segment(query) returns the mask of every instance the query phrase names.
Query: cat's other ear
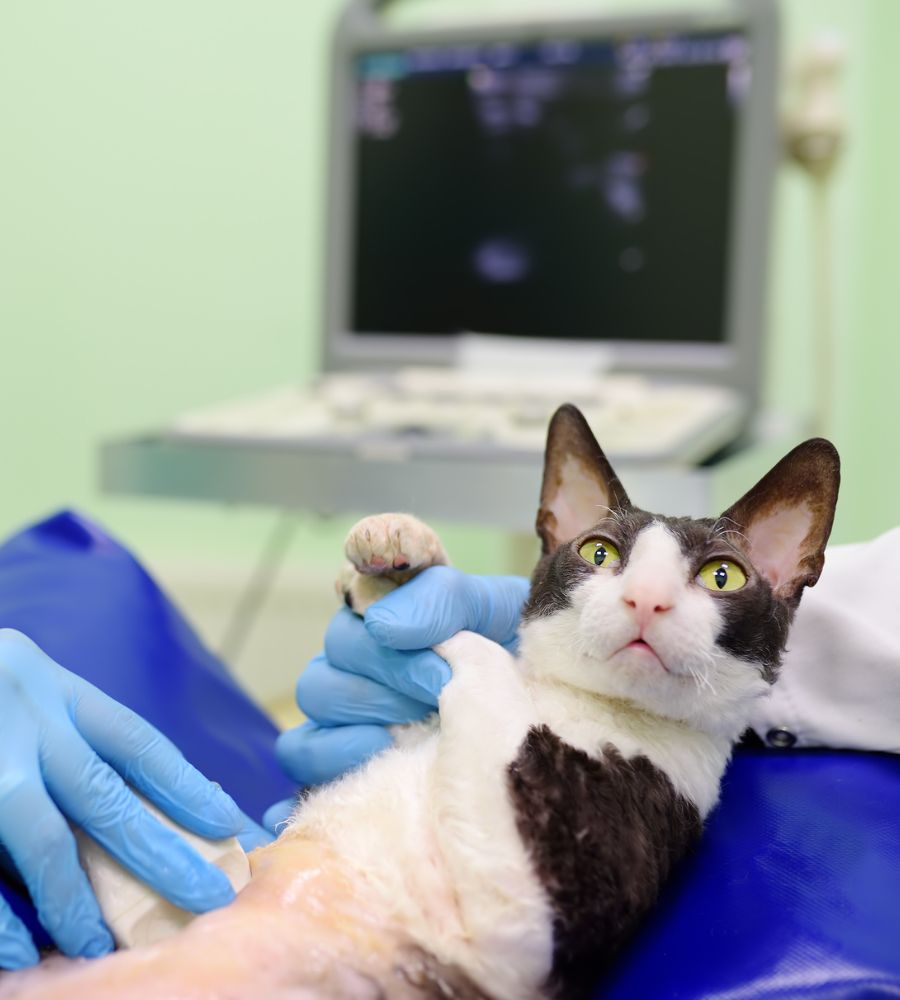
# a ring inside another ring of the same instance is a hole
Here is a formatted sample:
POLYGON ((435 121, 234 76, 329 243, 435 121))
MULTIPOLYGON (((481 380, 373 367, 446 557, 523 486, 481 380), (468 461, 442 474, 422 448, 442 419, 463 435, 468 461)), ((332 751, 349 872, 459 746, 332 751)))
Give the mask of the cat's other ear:
POLYGON ((543 554, 552 553, 559 545, 569 541, 618 509, 631 507, 630 501, 580 411, 572 404, 565 404, 556 411, 549 425, 539 511, 536 522, 537 533, 541 539, 543 554))
POLYGON ((796 605, 799 601, 804 587, 815 585, 824 565, 824 551, 832 527, 840 480, 839 454, 831 443, 823 439, 812 439, 796 447, 741 499, 721 516, 724 529, 734 529, 742 535, 736 544, 745 549, 754 567, 771 585, 776 596, 796 605))

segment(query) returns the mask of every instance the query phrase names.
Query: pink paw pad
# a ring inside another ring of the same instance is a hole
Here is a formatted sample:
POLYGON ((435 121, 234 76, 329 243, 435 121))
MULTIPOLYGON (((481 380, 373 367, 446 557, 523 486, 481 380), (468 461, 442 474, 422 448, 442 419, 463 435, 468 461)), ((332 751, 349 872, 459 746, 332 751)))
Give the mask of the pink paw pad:
POLYGON ((358 571, 364 574, 377 574, 381 573, 389 567, 385 559, 379 556, 375 556, 362 563, 357 563, 356 567, 358 571))

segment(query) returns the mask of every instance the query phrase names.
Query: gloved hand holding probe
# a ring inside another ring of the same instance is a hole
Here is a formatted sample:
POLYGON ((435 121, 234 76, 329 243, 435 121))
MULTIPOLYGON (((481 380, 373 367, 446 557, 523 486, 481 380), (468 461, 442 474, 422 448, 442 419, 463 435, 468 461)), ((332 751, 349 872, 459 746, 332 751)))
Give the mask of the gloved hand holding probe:
MULTIPOLYGON (((87 878, 79 864, 75 839, 65 817, 74 822, 138 877, 180 907, 199 913, 228 903, 235 895, 225 873, 201 858, 177 833, 164 827, 145 810, 125 783, 130 783, 176 822, 202 835, 218 839, 246 832, 253 838, 252 824, 225 792, 190 766, 175 746, 139 716, 53 661, 22 633, 3 628, 0 639, 0 863, 13 868, 25 884, 45 928, 65 955, 95 957, 114 948, 87 878)), ((35 963, 39 956, 27 930, 0 896, 0 968, 16 968, 35 963)))

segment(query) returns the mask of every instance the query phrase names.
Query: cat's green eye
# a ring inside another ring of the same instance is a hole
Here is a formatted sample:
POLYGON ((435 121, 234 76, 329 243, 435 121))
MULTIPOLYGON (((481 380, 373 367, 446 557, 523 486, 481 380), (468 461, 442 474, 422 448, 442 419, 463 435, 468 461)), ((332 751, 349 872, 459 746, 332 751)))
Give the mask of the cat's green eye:
POLYGON ((726 592, 734 591, 743 587, 747 582, 745 573, 739 565, 729 560, 717 559, 707 563, 701 568, 697 577, 697 581, 706 588, 713 591, 726 592))
POLYGON ((620 563, 620 555, 618 549, 609 541, 605 539, 591 539, 583 544, 579 549, 579 555, 586 561, 599 567, 608 568, 613 568, 620 563))

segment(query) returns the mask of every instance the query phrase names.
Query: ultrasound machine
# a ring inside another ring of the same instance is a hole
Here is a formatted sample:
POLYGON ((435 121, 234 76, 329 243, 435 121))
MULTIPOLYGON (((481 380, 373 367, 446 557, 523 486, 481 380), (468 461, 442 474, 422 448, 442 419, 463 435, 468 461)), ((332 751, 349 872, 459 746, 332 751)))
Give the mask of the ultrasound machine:
MULTIPOLYGON (((249 474, 260 457, 289 453, 315 476, 348 476, 362 462, 377 505, 380 462, 447 470, 452 481, 469 472, 539 463, 549 415, 564 400, 579 404, 612 462, 651 469, 690 469, 713 460, 742 438, 758 410, 765 307, 768 219, 778 142, 776 122, 777 23, 769 0, 645 16, 594 16, 404 27, 393 22, 384 2, 356 0, 345 9, 334 38, 321 374, 312 380, 180 416, 156 438, 152 465, 191 451, 211 478, 235 488, 236 474, 216 472, 216 456, 238 456, 249 474)), ((107 469, 123 484, 123 454, 109 451, 107 469)), ((266 481, 286 477, 270 464, 255 470, 266 481)), ((301 501, 326 510, 330 501, 323 495, 301 501)))

